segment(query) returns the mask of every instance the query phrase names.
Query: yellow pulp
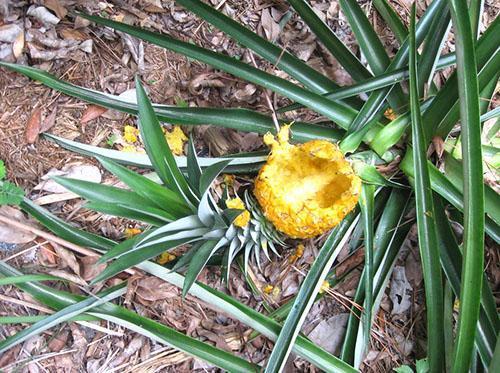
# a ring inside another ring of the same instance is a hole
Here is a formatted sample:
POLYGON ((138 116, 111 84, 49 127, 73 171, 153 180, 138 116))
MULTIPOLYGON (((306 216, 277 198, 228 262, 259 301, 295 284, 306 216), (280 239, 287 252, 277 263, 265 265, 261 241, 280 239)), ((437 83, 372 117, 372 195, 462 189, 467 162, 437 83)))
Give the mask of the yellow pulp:
POLYGON ((244 210, 233 222, 234 225, 243 228, 248 225, 248 224, 250 220, 250 213, 246 208, 244 202, 238 197, 235 198, 226 200, 226 205, 228 208, 235 209, 239 209, 244 210))
POLYGON ((313 140, 303 144, 293 145, 289 144, 289 126, 283 126, 276 139, 269 133, 264 136, 264 142, 271 147, 271 153, 266 163, 260 171, 255 183, 254 193, 266 218, 273 223, 278 230, 293 238, 309 238, 324 233, 335 226, 356 206, 361 188, 361 180, 354 172, 337 145, 325 140, 313 140))

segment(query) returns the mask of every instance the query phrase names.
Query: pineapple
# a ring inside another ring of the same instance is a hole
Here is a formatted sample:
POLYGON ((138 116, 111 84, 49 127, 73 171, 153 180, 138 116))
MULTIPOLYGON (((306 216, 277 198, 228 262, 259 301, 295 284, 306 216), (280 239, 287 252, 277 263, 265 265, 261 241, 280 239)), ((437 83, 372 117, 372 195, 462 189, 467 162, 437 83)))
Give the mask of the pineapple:
POLYGON ((262 209, 264 216, 280 231, 293 238, 310 238, 326 232, 341 222, 344 217, 355 208, 361 189, 361 180, 355 173, 336 144, 323 140, 313 140, 303 144, 293 145, 289 143, 289 126, 283 126, 276 139, 269 133, 265 135, 264 140, 271 148, 271 153, 266 163, 261 169, 255 183, 254 193, 262 209))

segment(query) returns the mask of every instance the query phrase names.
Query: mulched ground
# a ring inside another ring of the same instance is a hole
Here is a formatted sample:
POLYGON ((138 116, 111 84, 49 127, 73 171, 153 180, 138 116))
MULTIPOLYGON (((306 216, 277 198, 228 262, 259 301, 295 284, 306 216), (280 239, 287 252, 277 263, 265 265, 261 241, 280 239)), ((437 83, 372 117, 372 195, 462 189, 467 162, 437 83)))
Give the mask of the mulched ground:
MULTIPOLYGON (((94 25, 89 26, 64 12, 77 9, 148 27, 252 63, 252 56, 218 31, 169 1, 152 0, 106 1, 40 1, 61 21, 55 26, 29 15, 30 3, 19 1, 11 2, 8 12, 0 17, 0 27, 17 25, 24 30, 25 39, 0 43, 0 58, 39 67, 74 84, 118 95, 134 87, 133 78, 137 73, 147 85, 152 102, 176 105, 235 107, 249 107, 270 114, 266 93, 275 106, 285 101, 255 86, 196 62, 94 25)), ((49 171, 71 165, 98 165, 93 160, 67 151, 39 135, 32 144, 26 130, 39 114, 41 123, 53 134, 87 143, 107 147, 110 139, 121 135, 125 125, 134 124, 134 118, 108 111, 89 121, 84 118, 96 109, 85 103, 60 94, 15 73, 0 68, 0 158, 6 162, 8 179, 23 187, 32 200, 52 194, 34 189, 49 171)), ((87 371, 91 372, 174 371, 217 371, 213 367, 111 324, 101 323, 98 331, 73 322, 53 329, 0 356, 0 368, 6 371, 87 371)), ((373 343, 361 370, 380 372, 402 364, 410 364, 425 355, 425 308, 423 304, 423 287, 414 228, 406 240, 396 265, 397 275, 382 301, 373 332, 373 343), (389 296, 396 280, 400 294, 389 296), (402 298, 396 306, 393 302, 398 297, 402 298)), ((153 277, 140 275, 131 279, 124 305, 142 315, 153 318, 182 332, 238 354, 256 363, 264 362, 272 348, 272 343, 261 337, 245 344, 249 329, 190 297, 181 302, 179 290, 153 277)), ((316 41, 301 21, 294 15, 281 31, 279 23, 289 9, 285 2, 218 0, 211 3, 258 33, 277 42, 343 85, 352 83, 350 78, 316 41)), ((322 242, 320 238, 306 242, 304 254, 294 262, 294 247, 284 251, 282 257, 264 265, 262 271, 252 267, 250 274, 259 288, 258 294, 253 294, 240 272, 234 268, 229 285, 220 284, 217 269, 204 270, 200 280, 232 296, 261 312, 266 312, 264 305, 275 309, 295 294, 322 242), (271 284, 275 289, 268 294, 261 289, 271 284)), ((95 273, 92 257, 74 253, 39 237, 26 243, 0 248, 0 257, 25 270, 50 273, 86 283, 95 273)), ((347 311, 359 278, 362 255, 360 249, 355 260, 346 261, 343 268, 350 271, 346 279, 313 307, 303 328, 304 333, 324 341, 344 332, 347 311)), ((260 137, 206 126, 183 128, 185 132, 193 134, 201 154, 210 156, 262 148, 260 137)), ((82 208, 80 199, 70 199, 44 205, 48 209, 77 225, 112 238, 121 238, 130 222, 93 213, 82 208)), ((0 291, 0 316, 30 315, 48 311, 14 287, 2 287, 0 291)), ((355 41, 336 2, 312 1, 313 6, 356 53, 355 41)), ((363 3, 391 54, 397 43, 368 3, 363 3)), ((293 371, 317 371, 306 362, 298 359, 288 365, 293 371)), ((394 6, 403 16, 408 17, 408 1, 394 1, 394 6)), ((255 64, 270 72, 285 76, 254 55, 255 64)), ((23 327, 9 325, 2 328, 0 333, 4 338, 23 327)), ((293 119, 315 120, 309 111, 295 112, 293 119)), ((498 254, 493 249, 489 253, 490 265, 498 267, 498 254)), ((104 182, 116 182, 110 175, 102 172, 104 182)), ((77 286, 71 286, 73 292, 82 292, 77 286)), ((348 257, 345 249, 340 259, 348 257)))

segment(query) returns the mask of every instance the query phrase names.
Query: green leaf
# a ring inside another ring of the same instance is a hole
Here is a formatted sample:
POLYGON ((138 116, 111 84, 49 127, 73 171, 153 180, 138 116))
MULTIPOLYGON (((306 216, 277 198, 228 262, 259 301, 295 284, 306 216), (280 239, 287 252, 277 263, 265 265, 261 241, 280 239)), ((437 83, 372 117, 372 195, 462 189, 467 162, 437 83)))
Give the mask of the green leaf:
MULTIPOLYGON (((53 135, 46 134, 44 135, 58 144, 70 150, 86 155, 96 157, 106 158, 118 163, 128 165, 144 168, 152 168, 152 164, 146 154, 134 153, 130 153, 114 150, 107 149, 89 145, 58 137, 53 135)), ((228 159, 231 161, 228 167, 228 172, 233 172, 237 171, 246 173, 260 168, 261 163, 267 159, 267 154, 262 152, 255 152, 253 153, 241 153, 218 158, 197 158, 199 165, 205 168, 218 162, 228 159)), ((178 167, 182 169, 187 169, 187 157, 175 157, 178 167)))
POLYGON ((209 259, 222 244, 228 242, 224 237, 220 240, 208 240, 202 243, 198 248, 196 253, 191 260, 188 265, 187 271, 185 275, 185 279, 182 291, 183 298, 185 297, 198 276, 205 266, 209 259))
POLYGON ((62 278, 50 275, 42 274, 32 274, 30 275, 23 275, 8 277, 0 278, 0 286, 15 284, 26 282, 35 281, 68 281, 62 278))
MULTIPOLYGON (((160 323, 141 316, 127 309, 110 303, 104 303, 87 311, 89 315, 115 323, 130 330, 151 338, 156 341, 184 352, 191 356, 204 360, 225 370, 233 372, 258 372, 257 366, 227 352, 185 335, 160 323)), ((18 286, 40 302, 56 309, 61 310, 66 307, 77 308, 76 304, 89 300, 100 303, 98 298, 79 296, 34 283, 29 283, 18 286)), ((0 274, 5 275, 15 275, 20 273, 0 261, 0 274)))
MULTIPOLYGON (((406 217, 412 205, 410 201, 410 192, 406 189, 392 189, 391 193, 387 202, 383 207, 383 211, 376 229, 374 237, 374 246, 376 249, 374 255, 374 264, 376 283, 374 292, 376 300, 381 297, 386 288, 386 284, 391 276, 393 266, 402 245, 412 225, 406 222, 406 217)), ((359 336, 358 329, 361 317, 359 308, 352 306, 340 357, 348 363, 359 363, 362 358, 355 353, 362 349, 358 347, 359 336)), ((353 300, 355 304, 363 304, 365 295, 365 281, 366 272, 363 270, 355 295, 353 300)), ((376 314, 375 308, 372 313, 376 314)))
POLYGON ((387 0, 373 0, 373 4, 379 13, 390 28, 393 33, 400 44, 404 42, 408 35, 408 31, 406 27, 402 21, 387 0))
POLYGON ((154 245, 149 246, 140 250, 135 249, 135 247, 132 247, 127 251, 122 252, 120 256, 109 264, 108 266, 91 281, 91 285, 108 279, 125 270, 157 256, 164 252, 175 248, 181 245, 192 242, 196 239, 190 238, 185 238, 183 239, 173 240, 154 245))
POLYGON ((442 327, 444 314, 441 269, 439 259, 439 251, 430 179, 427 165, 425 135, 421 115, 418 89, 417 52, 417 47, 415 35, 415 23, 416 11, 415 3, 412 7, 409 38, 410 42, 410 99, 412 126, 413 156, 413 164, 415 179, 415 190, 417 223, 420 253, 424 280, 427 315, 427 350, 431 372, 441 372, 444 365, 444 336, 442 327))
POLYGON ((108 159, 101 157, 96 157, 105 168, 119 178, 124 183, 139 195, 155 205, 159 208, 178 218, 185 216, 190 212, 189 208, 179 200, 182 198, 174 192, 158 184, 153 181, 126 168, 108 159))
MULTIPOLYGON (((275 126, 272 118, 263 114, 246 109, 232 108, 200 108, 196 107, 184 108, 156 104, 152 106, 160 121, 189 125, 205 125, 210 124, 242 131, 263 134, 270 132, 275 132, 275 126)), ((7 63, 0 61, 0 65, 36 80, 57 91, 110 109, 114 109, 131 114, 137 115, 138 111, 137 104, 124 100, 119 97, 70 84, 42 70, 26 66, 7 63)), ((341 139, 343 132, 330 127, 301 122, 294 122, 294 130, 292 136, 293 141, 303 142, 320 138, 337 141, 341 139)), ((280 120, 280 124, 288 124, 289 122, 280 120)), ((145 155, 141 157, 148 159, 145 155)))
MULTIPOLYGON (((194 283, 190 290, 191 294, 207 304, 223 312, 253 328, 269 338, 275 340, 279 334, 280 326, 277 322, 261 314, 237 301, 225 294, 202 284, 194 283)), ((100 253, 107 250, 117 243, 75 228, 68 225, 45 210, 37 206, 39 210, 31 210, 36 213, 35 217, 55 234, 64 236, 70 242, 78 244, 85 238, 91 247, 96 248, 100 253)), ((296 354, 326 371, 345 372, 356 372, 353 368, 339 359, 318 347, 303 337, 299 336, 293 349, 296 354)), ((137 265, 138 268, 164 280, 179 288, 183 288, 184 277, 167 269, 156 263, 146 261, 137 265)), ((16 273, 6 273, 11 276, 16 273)), ((48 294, 53 295, 52 291, 48 294)))
MULTIPOLYGON (((446 119, 446 114, 450 111, 457 101, 458 96, 457 83, 457 76, 454 72, 448 79, 436 96, 431 107, 427 110, 423 116, 423 120, 426 125, 425 129, 426 133, 426 138, 429 140, 438 128, 443 128, 442 122, 446 119)), ((476 51, 477 73, 481 74, 486 66, 491 62, 491 71, 484 71, 485 75, 498 74, 498 55, 497 51, 498 45, 498 38, 497 36, 500 32, 500 19, 498 16, 483 34, 475 46, 476 51)), ((485 80, 484 84, 490 83, 494 75, 485 80)), ((457 72, 459 70, 457 65, 457 72)))
POLYGON ((138 194, 132 191, 106 185, 74 179, 57 177, 52 177, 55 181, 69 190, 90 201, 86 207, 105 213, 145 221, 157 225, 174 220, 174 216, 167 212, 158 208, 152 203, 138 194))
POLYGON ((477 76, 475 48, 475 38, 472 32, 467 4, 462 1, 449 0, 456 42, 458 90, 459 95, 463 161, 464 181, 464 255, 461 292, 459 297, 460 301, 459 317, 455 349, 455 360, 453 366, 453 372, 467 372, 471 363, 474 346, 474 337, 476 324, 479 317, 481 290, 484 267, 484 195, 482 165, 480 115, 479 106, 479 93, 477 76))
MULTIPOLYGON (((196 151, 192 137, 190 137, 188 144, 187 161, 187 165, 188 181, 195 192, 198 189, 202 172, 200 168, 196 151)), ((198 198, 201 196, 198 190, 198 198)))
MULTIPOLYGON (((407 67, 404 67, 380 74, 375 77, 369 78, 352 85, 339 88, 322 95, 333 100, 338 100, 343 98, 350 97, 374 91, 383 88, 391 86, 408 78, 408 71, 407 67)), ((456 62, 453 53, 440 57, 435 67, 437 69, 443 69, 452 65, 456 62)), ((293 110, 297 110, 305 106, 298 104, 294 104, 288 105, 277 110, 278 113, 282 113, 293 110)))
POLYGON ((139 127, 144 146, 152 165, 162 181, 172 190, 183 197, 186 204, 193 208, 197 204, 198 200, 190 188, 184 176, 179 169, 177 165, 174 157, 166 140, 153 108, 137 76, 136 79, 136 89, 139 112, 139 127))
POLYGON ((201 196, 206 193, 219 174, 230 164, 230 160, 226 160, 214 164, 206 168, 201 175, 199 185, 199 190, 201 196))
POLYGON ((6 170, 5 165, 3 161, 3 160, 0 159, 0 180, 4 179, 6 176, 6 170))
POLYGON ((22 201, 24 197, 24 191, 13 183, 6 181, 0 181, 0 206, 5 205, 19 205, 22 201))
MULTIPOLYGON (((459 297, 461 285, 463 257, 459 247, 453 230, 449 222, 449 218, 446 214, 442 200, 435 193, 434 197, 438 237, 440 248, 440 255, 442 266, 454 294, 459 297)), ((476 334, 475 336, 476 346, 484 364, 487 365, 491 359, 497 338, 497 335, 500 330, 500 321, 496 308, 495 300, 484 273, 483 284, 481 295, 481 310, 479 320, 476 327, 476 334)), ((452 343, 449 349, 453 349, 452 343)))
POLYGON ((360 200, 361 218, 363 223, 364 231, 365 264, 364 268, 365 292, 364 312, 363 316, 364 320, 364 349, 363 356, 369 350, 372 319, 373 295, 374 290, 373 286, 374 266, 373 256, 374 246, 374 231, 373 227, 374 213, 374 186, 365 184, 362 184, 360 200))
MULTIPOLYGON (((456 208, 463 213, 464 209, 463 194, 458 190, 448 178, 444 175, 430 162, 426 165, 428 166, 432 189, 451 203, 456 208)), ((493 220, 486 216, 485 219, 485 228, 488 235, 498 243, 500 243, 500 228, 493 220)), ((400 165, 401 170, 408 176, 413 178, 414 176, 413 170, 411 166, 413 161, 413 158, 411 152, 407 152, 400 165)))
MULTIPOLYGON (((383 102, 391 91, 392 87, 388 87, 374 92, 370 96, 359 112, 349 128, 348 135, 341 143, 341 148, 346 152, 352 152, 357 148, 368 131, 375 125, 377 116, 382 116, 381 109, 384 108, 383 102)), ((446 5, 446 0, 434 0, 426 10, 420 19, 416 28, 416 45, 419 46, 423 39, 427 34, 428 30, 436 16, 440 16, 446 5)), ((403 67, 408 59, 409 53, 409 49, 408 40, 406 40, 399 50, 387 69, 387 72, 403 67)))
POLYGON ((317 294, 321 287, 331 266, 342 248, 349 238, 351 232, 355 225, 353 222, 353 212, 335 228, 332 231, 321 249, 321 255, 316 258, 302 284, 277 340, 270 356, 268 362, 265 372, 280 372, 286 362, 307 314, 315 299, 317 294))
POLYGON ((419 61, 419 74, 418 78, 419 82, 419 92, 423 93, 426 84, 432 88, 435 69, 442 49, 447 40, 447 36, 451 25, 451 20, 449 12, 447 8, 442 16, 435 18, 430 28, 423 47, 421 57, 419 61))

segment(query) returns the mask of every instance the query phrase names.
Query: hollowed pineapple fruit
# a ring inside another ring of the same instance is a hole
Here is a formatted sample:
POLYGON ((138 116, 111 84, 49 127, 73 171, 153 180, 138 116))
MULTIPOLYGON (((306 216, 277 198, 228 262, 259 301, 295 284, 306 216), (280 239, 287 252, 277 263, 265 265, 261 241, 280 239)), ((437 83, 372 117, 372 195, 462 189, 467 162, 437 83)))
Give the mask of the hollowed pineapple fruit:
POLYGON ((276 229, 293 238, 310 238, 323 233, 337 225, 356 206, 361 188, 361 180, 355 173, 336 144, 323 140, 313 140, 303 144, 293 145, 289 144, 289 126, 283 126, 276 139, 270 132, 264 136, 264 142, 271 147, 271 152, 266 163, 261 169, 255 183, 254 193, 266 218, 273 223, 276 229))

